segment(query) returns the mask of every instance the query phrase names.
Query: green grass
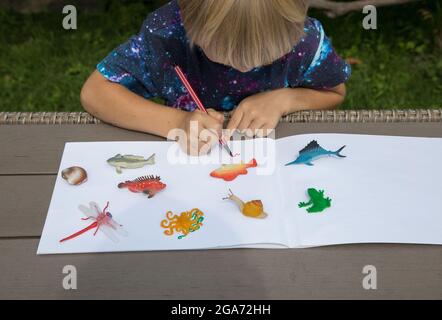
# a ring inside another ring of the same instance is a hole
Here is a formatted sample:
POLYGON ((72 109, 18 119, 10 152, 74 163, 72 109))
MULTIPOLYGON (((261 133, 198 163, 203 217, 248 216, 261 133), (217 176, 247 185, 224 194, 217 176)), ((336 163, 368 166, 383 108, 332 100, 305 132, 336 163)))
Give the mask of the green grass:
MULTIPOLYGON (((62 13, 21 14, 0 10, 0 111, 80 111, 79 94, 82 85, 97 63, 112 49, 138 31, 145 16, 152 8, 140 1, 132 0, 122 5, 115 0, 105 13, 84 12, 79 11, 78 31, 66 31, 61 27, 62 13)), ((361 26, 362 14, 353 14, 333 20, 323 17, 319 12, 312 13, 323 22, 327 32, 332 37, 335 46, 341 55, 360 59, 363 63, 354 67, 353 75, 348 85, 348 97, 342 108, 347 109, 369 108, 373 109, 388 108, 442 107, 442 53, 433 43, 433 31, 430 24, 423 21, 415 12, 422 4, 408 6, 404 9, 393 8, 380 10, 379 31, 363 31, 361 26)))
POLYGON ((436 47, 434 40, 434 26, 425 23, 417 13, 420 5, 402 7, 402 12, 398 7, 379 10, 378 25, 378 30, 362 31, 362 14, 353 14, 335 21, 319 16, 325 27, 327 32, 332 36, 334 44, 340 54, 346 57, 354 57, 361 60, 362 64, 353 67, 353 75, 348 84, 348 97, 342 108, 347 109, 365 108, 372 109, 380 109, 430 107, 435 108, 442 107, 442 50, 436 47))

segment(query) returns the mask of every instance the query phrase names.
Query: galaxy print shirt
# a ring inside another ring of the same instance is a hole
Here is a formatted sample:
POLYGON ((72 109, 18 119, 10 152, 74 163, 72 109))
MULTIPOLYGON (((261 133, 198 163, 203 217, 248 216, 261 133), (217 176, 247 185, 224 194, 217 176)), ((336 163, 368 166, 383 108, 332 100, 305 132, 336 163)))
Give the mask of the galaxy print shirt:
POLYGON ((135 93, 147 99, 160 97, 169 106, 188 111, 194 111, 197 107, 174 71, 176 65, 181 67, 205 106, 220 111, 231 111, 245 98, 261 92, 284 88, 293 88, 300 87, 318 89, 331 88, 347 81, 351 72, 349 65, 333 50, 330 39, 325 36, 321 23, 315 19, 307 18, 305 26, 305 35, 292 51, 270 65, 253 69, 249 72, 243 73, 231 67, 216 63, 208 59, 198 46, 191 47, 182 23, 178 2, 174 0, 149 15, 145 21, 139 34, 117 48, 98 64, 97 69, 109 81, 120 84, 135 93))

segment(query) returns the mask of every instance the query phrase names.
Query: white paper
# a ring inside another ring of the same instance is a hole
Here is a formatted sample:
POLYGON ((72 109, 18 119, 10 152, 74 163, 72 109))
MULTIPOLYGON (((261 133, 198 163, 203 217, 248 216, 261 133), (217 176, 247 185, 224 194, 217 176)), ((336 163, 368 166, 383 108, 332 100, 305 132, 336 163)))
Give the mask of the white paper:
MULTIPOLYGON (((104 252, 129 251, 201 249, 245 245, 267 245, 284 243, 283 223, 277 214, 280 201, 273 201, 275 188, 273 175, 256 175, 258 169, 265 170, 265 165, 261 168, 250 168, 248 176, 241 176, 229 183, 209 176, 212 171, 219 168, 224 159, 219 159, 219 152, 214 152, 209 156, 199 159, 191 158, 179 151, 178 146, 171 142, 99 142, 95 143, 66 143, 46 222, 37 254, 104 252), (82 215, 78 208, 81 204, 86 205, 91 201, 95 201, 102 207, 110 200, 110 211, 117 222, 123 225, 129 236, 114 244, 100 232, 93 238, 93 230, 73 240, 60 244, 60 240, 86 227, 90 222, 81 221, 82 215), (198 208, 206 215, 202 228, 181 240, 176 239, 180 234, 166 236, 160 224, 165 218, 168 211, 178 214, 198 208), (118 189, 117 185, 122 182, 146 175, 161 176, 162 181, 167 184, 166 188, 150 200, 143 194, 135 194, 125 189, 118 189), (115 169, 106 163, 107 159, 118 154, 133 154, 147 157, 156 153, 156 164, 139 169, 123 169, 123 174, 118 175, 115 169), (259 199, 264 200, 269 217, 265 220, 251 219, 243 216, 234 203, 223 199, 229 194, 229 189, 245 201, 259 199), (73 166, 82 166, 88 173, 89 179, 85 184, 78 186, 68 185, 61 177, 61 170, 73 166), (170 154, 176 154, 175 161, 183 160, 184 164, 170 162, 170 154)), ((246 156, 255 155, 258 163, 265 164, 266 160, 257 149, 265 143, 257 140, 242 143, 237 141, 234 151, 246 156)), ((253 158, 243 158, 248 162, 253 158)))
POLYGON ((298 233, 292 235, 289 245, 293 247, 305 247, 355 243, 391 243, 442 244, 442 210, 440 193, 442 192, 442 170, 440 165, 442 158, 442 139, 332 134, 316 134, 285 138, 278 141, 278 155, 280 159, 280 174, 284 177, 285 201, 286 222, 287 227, 297 226, 298 233), (326 158, 316 161, 314 166, 282 166, 294 159, 296 151, 301 149, 311 140, 317 140, 324 149, 335 151, 346 144, 346 148, 341 152, 348 157, 343 159, 326 158), (325 195, 332 199, 332 207, 319 214, 307 214, 305 209, 297 208, 297 203, 309 200, 301 197, 310 186, 325 191, 325 195))
POLYGON ((242 154, 242 160, 247 162, 255 157, 261 167, 248 169, 249 174, 228 182, 210 177, 210 173, 228 160, 222 152, 215 150, 209 156, 198 159, 185 156, 173 142, 119 142, 67 143, 65 149, 37 254, 206 249, 233 247, 275 248, 317 246, 351 243, 399 243, 442 244, 442 209, 440 198, 442 187, 442 171, 439 165, 442 158, 442 139, 352 135, 317 134, 295 136, 277 140, 263 139, 233 142, 233 151, 242 154), (110 200, 110 211, 117 222, 123 225, 129 236, 119 238, 119 243, 112 242, 99 231, 94 238, 93 230, 61 245, 60 240, 86 227, 91 222, 85 221, 77 206, 86 205, 92 200, 102 207, 110 200), (160 224, 168 211, 178 214, 198 207, 205 215, 202 228, 181 240, 177 239, 180 234, 166 236, 160 224), (286 167, 311 140, 317 140, 324 149, 335 151, 344 145, 345 159, 327 158, 317 160, 313 167, 296 165, 286 167), (145 175, 159 175, 167 187, 150 200, 144 195, 117 188, 118 183, 145 175), (120 176, 105 160, 118 154, 133 154, 147 157, 156 153, 156 165, 137 169, 124 169, 120 176), (262 200, 269 217, 263 220, 252 219, 243 216, 233 202, 221 199, 228 194, 230 188, 243 201, 262 200), (308 214, 305 209, 298 208, 298 202, 307 201, 306 190, 311 187, 325 190, 325 195, 332 199, 332 207, 319 214, 308 214), (68 185, 61 177, 61 170, 73 166, 80 166, 86 169, 89 177, 87 183, 77 187, 68 185))

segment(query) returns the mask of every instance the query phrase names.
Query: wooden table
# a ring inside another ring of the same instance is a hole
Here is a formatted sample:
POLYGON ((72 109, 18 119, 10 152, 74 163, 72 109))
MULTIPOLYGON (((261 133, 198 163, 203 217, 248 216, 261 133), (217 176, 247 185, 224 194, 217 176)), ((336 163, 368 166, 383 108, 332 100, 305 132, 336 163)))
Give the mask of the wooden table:
MULTIPOLYGON (((102 124, 90 125, 0 125, 0 299, 56 299, 128 298, 157 299, 288 299, 311 298, 339 299, 344 298, 393 299, 423 298, 442 299, 442 246, 393 245, 355 245, 293 250, 251 250, 247 249, 183 252, 154 252, 111 254, 37 256, 36 252, 50 200, 64 144, 71 141, 95 141, 158 140, 158 138, 118 129, 102 124), (78 273, 78 289, 67 291, 62 287, 62 268, 67 265, 75 265, 78 273), (364 275, 362 271, 365 265, 374 265, 377 269, 378 289, 369 291, 363 289, 362 282, 364 275)), ((442 137, 442 127, 440 123, 298 124, 283 123, 276 132, 279 137, 293 134, 321 132, 442 137)))

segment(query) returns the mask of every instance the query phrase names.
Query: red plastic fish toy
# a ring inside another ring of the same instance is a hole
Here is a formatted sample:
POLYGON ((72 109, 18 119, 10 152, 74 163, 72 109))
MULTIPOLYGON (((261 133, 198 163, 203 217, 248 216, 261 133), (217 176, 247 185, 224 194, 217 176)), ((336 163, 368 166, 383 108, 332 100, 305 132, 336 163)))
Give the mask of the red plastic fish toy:
POLYGON ((166 184, 162 183, 160 177, 149 176, 145 176, 136 179, 132 181, 127 181, 118 185, 119 189, 128 188, 131 192, 136 193, 142 193, 146 194, 150 198, 154 197, 157 193, 166 188, 166 184))
POLYGON ((257 161, 254 159, 247 164, 243 163, 237 164, 224 165, 220 168, 216 170, 211 173, 211 177, 222 179, 226 181, 232 181, 236 179, 239 175, 244 175, 248 174, 247 168, 253 168, 258 166, 257 161))

